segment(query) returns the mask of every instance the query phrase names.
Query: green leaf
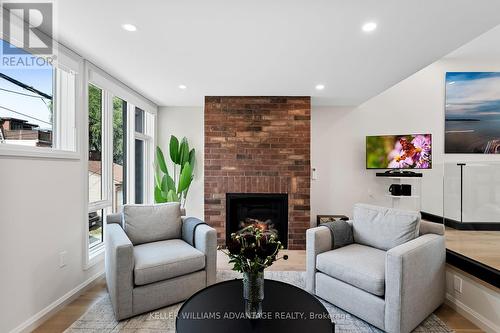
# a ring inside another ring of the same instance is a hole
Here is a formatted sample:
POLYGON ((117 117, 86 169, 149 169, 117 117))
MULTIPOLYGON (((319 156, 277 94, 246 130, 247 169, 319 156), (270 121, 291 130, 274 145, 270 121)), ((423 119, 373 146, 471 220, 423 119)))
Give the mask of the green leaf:
POLYGON ((168 174, 168 172, 164 157, 163 153, 160 147, 158 145, 156 151, 157 162, 160 169, 163 173, 168 174))
POLYGON ((168 193, 169 190, 174 190, 175 192, 175 184, 171 176, 169 175, 164 175, 162 179, 161 186, 161 190, 166 193, 168 193))
POLYGON ((155 180, 155 187, 161 188, 161 182, 158 170, 159 169, 155 168, 154 176, 155 180))
POLYGON ((192 179, 192 169, 189 163, 190 162, 186 162, 181 172, 180 178, 179 180, 177 193, 181 193, 186 190, 190 186, 192 179))
POLYGON ((169 190, 167 194, 167 202, 178 202, 179 200, 177 195, 174 190, 169 190))
POLYGON ((178 140, 173 134, 170 139, 169 150, 170 148, 170 157, 173 163, 176 164, 180 164, 179 142, 178 140))
POLYGON ((189 153, 189 162, 193 170, 194 170, 195 164, 195 150, 193 147, 189 153))
POLYGON ((162 203, 167 202, 166 198, 164 197, 163 197, 161 189, 159 187, 155 186, 154 194, 155 196, 155 202, 158 203, 162 203))
POLYGON ((183 196, 185 200, 186 200, 188 193, 193 177, 191 177, 191 181, 187 188, 183 191, 183 196))
POLYGON ((181 142, 179 149, 179 163, 177 163, 181 165, 181 172, 186 162, 189 162, 189 145, 187 139, 184 137, 181 142))

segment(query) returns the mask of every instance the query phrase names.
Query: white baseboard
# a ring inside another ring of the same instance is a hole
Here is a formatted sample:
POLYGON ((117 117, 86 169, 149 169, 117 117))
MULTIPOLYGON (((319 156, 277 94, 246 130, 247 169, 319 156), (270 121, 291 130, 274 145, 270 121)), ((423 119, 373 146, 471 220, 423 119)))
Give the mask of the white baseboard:
POLYGON ((101 271, 96 274, 80 284, 52 303, 40 311, 18 326, 9 333, 28 333, 32 331, 39 326, 49 318, 63 307, 71 302, 81 295, 91 284, 104 275, 104 271, 101 271))
POLYGON ((500 332, 500 326, 498 326, 462 302, 451 295, 452 294, 446 293, 446 303, 456 311, 463 316, 475 324, 484 331, 488 333, 493 333, 500 332))

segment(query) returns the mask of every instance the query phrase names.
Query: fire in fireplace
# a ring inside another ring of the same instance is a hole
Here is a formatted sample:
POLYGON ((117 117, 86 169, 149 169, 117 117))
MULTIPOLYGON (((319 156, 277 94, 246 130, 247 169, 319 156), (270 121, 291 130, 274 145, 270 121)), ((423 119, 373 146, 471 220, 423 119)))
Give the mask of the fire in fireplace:
POLYGON ((240 221, 239 228, 240 229, 242 229, 251 225, 258 226, 261 230, 271 232, 277 235, 278 237, 278 230, 276 229, 274 224, 271 219, 267 219, 266 221, 262 221, 258 219, 248 218, 243 219, 245 220, 240 221))
POLYGON ((250 225, 255 225, 263 229, 274 232, 282 243, 284 247, 287 247, 288 219, 288 194, 247 193, 226 193, 226 240, 230 239, 230 235, 250 225))

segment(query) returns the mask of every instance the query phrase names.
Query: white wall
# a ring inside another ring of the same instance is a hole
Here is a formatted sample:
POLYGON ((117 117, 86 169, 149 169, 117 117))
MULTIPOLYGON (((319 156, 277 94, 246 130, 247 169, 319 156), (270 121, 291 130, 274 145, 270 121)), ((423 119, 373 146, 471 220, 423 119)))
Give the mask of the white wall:
POLYGON ((487 333, 496 333, 500 332, 500 289, 496 288, 477 279, 449 265, 446 272, 446 300, 449 305, 465 317, 477 325, 487 333), (455 283, 461 281, 462 287, 461 291, 455 289, 455 283))
MULTIPOLYGON (((358 107, 352 109, 325 107, 313 107, 312 118, 312 167, 317 169, 318 179, 312 182, 312 218, 317 214, 341 213, 350 214, 353 203, 358 202, 384 203, 380 192, 382 180, 375 177, 375 170, 365 170, 365 136, 384 134, 429 133, 433 134, 433 169, 423 171, 424 175, 422 182, 422 210, 439 215, 443 215, 443 175, 444 163, 469 162, 500 161, 500 155, 480 155, 444 154, 444 85, 446 72, 457 71, 500 71, 500 58, 493 60, 483 59, 479 61, 470 57, 470 52, 467 58, 444 59, 432 64, 358 107)), ((492 31, 500 37, 500 31, 492 31)))
MULTIPOLYGON (((455 71, 500 71, 500 57, 498 52, 489 52, 490 45, 495 45, 494 50, 500 37, 500 28, 496 28, 465 46, 461 50, 423 69, 358 107, 353 108, 313 107, 312 114, 312 167, 317 169, 317 180, 312 180, 311 191, 311 223, 314 224, 315 214, 352 214, 352 205, 357 202, 390 204, 381 195, 383 181, 375 177, 375 171, 365 169, 365 136, 382 134, 433 133, 433 170, 424 170, 423 185, 422 210, 439 215, 443 215, 443 183, 445 164, 447 169, 455 162, 500 162, 500 155, 481 155, 444 154, 444 129, 445 73, 455 71)), ((447 299, 463 314, 488 332, 500 332, 500 292, 496 288, 488 287, 463 273, 453 269, 447 268, 447 299), (463 280, 463 290, 460 294, 454 291, 453 283, 456 276, 463 280)), ((446 197, 456 201, 446 204, 453 206, 459 197, 452 197, 447 192, 446 197)), ((449 207, 445 214, 451 213, 449 207)))
POLYGON ((82 193, 85 193, 82 180, 83 164, 82 160, 59 160, 0 157, 0 264, 1 268, 0 281, 0 332, 8 332, 29 322, 35 316, 69 292, 102 271, 103 267, 102 262, 87 270, 83 270, 84 260, 84 238, 87 232, 82 221, 86 210, 82 193), (59 269, 59 254, 62 250, 67 252, 67 266, 59 269))
POLYGON ((160 107, 158 113, 158 122, 157 129, 158 135, 157 142, 164 154, 168 164, 169 172, 172 172, 173 168, 169 155, 169 146, 170 136, 175 135, 180 141, 183 136, 187 138, 191 148, 195 148, 196 152, 196 161, 193 181, 189 191, 186 206, 186 215, 204 219, 204 182, 203 178, 204 172, 204 107, 160 107))
MULTIPOLYGON (((444 76, 446 71, 479 71, 500 70, 500 61, 478 65, 468 60, 453 59, 440 61, 424 69, 356 108, 322 107, 312 106, 311 135, 311 166, 316 169, 317 179, 311 182, 311 223, 315 224, 316 214, 344 214, 351 215, 352 205, 357 202, 366 202, 390 205, 390 199, 383 197, 382 191, 389 187, 384 180, 375 177, 376 170, 365 170, 365 139, 366 135, 405 133, 433 133, 433 170, 423 170, 424 176, 422 182, 422 210, 439 215, 443 215, 443 163, 450 163, 458 161, 500 161, 500 156, 490 155, 444 155, 444 76)), ((169 135, 187 136, 191 144, 197 151, 197 164, 195 177, 187 204, 188 213, 203 218, 203 145, 204 135, 202 107, 161 107, 158 116, 158 142, 167 155, 169 135)))

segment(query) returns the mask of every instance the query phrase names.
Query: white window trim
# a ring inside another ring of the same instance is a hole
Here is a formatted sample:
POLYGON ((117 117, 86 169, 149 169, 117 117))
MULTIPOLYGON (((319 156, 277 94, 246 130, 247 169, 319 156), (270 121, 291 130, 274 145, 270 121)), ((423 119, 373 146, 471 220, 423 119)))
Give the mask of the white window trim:
MULTIPOLYGON (((88 209, 85 216, 85 245, 84 269, 88 269, 93 266, 101 262, 104 258, 105 243, 103 238, 101 243, 91 248, 90 247, 88 231, 88 213, 94 212, 102 210, 102 231, 104 236, 106 233, 106 215, 110 212, 112 205, 112 185, 109 184, 112 177, 112 152, 109 148, 112 137, 112 112, 113 106, 112 102, 113 98, 112 94, 99 85, 87 79, 85 99, 86 107, 85 118, 88 123, 88 85, 91 84, 102 90, 101 138, 102 140, 101 147, 101 159, 102 163, 101 178, 101 200, 93 202, 88 202, 88 155, 84 160, 85 177, 87 205, 88 209)), ((88 133, 86 133, 86 152, 88 153, 88 133)))
POLYGON ((85 263, 83 268, 86 270, 90 269, 93 266, 103 261, 104 260, 105 246, 103 241, 102 243, 91 249, 88 249, 88 258, 85 263))
MULTIPOLYGON (((134 132, 134 139, 138 139, 144 141, 144 153, 145 151, 144 160, 144 203, 146 204, 150 204, 154 203, 154 193, 152 189, 154 188, 154 167, 150 168, 146 166, 152 166, 155 160, 155 129, 157 114, 148 114, 146 113, 144 118, 144 133, 134 132)), ((135 149, 135 143, 134 146, 135 149)), ((135 159, 135 153, 134 156, 135 159)), ((135 162, 134 165, 135 168, 135 162)), ((135 191, 135 185, 134 188, 135 191)))
POLYGON ((0 156, 23 157, 33 158, 48 159, 57 159, 78 160, 82 157, 79 151, 68 151, 48 148, 40 147, 35 147, 18 145, 8 144, 0 144, 0 156))

